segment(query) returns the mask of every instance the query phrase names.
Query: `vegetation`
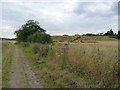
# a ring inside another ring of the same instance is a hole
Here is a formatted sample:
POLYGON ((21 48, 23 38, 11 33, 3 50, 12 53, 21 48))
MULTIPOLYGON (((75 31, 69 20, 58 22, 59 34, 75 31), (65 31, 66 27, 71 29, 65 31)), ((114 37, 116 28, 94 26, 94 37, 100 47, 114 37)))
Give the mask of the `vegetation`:
MULTIPOLYGON (((117 40, 108 36, 82 36, 73 42, 67 42, 67 40, 69 41, 74 39, 78 37, 79 36, 61 36, 57 39, 61 39, 67 38, 64 41, 66 40, 66 42, 59 42, 61 43, 56 42, 53 44, 35 43, 31 43, 23 42, 19 44, 14 44, 21 47, 23 51, 23 55, 27 57, 26 59, 28 63, 31 67, 32 69, 35 73, 38 82, 42 83, 43 87, 56 88, 119 88, 120 86, 120 79, 119 81, 120 73, 120 69, 118 59, 118 47, 117 40), (76 42, 78 43, 73 43, 76 42)), ((8 44, 3 44, 3 54, 4 52, 3 59, 3 87, 9 87, 9 86, 8 82, 10 78, 9 76, 11 64, 11 62, 13 58, 13 48, 13 44, 7 43, 8 44), (7 55, 6 52, 10 52, 7 55)), ((23 58, 19 58, 18 61, 19 61, 23 58)), ((18 56, 23 57, 23 56, 21 56, 17 54, 18 56)), ((38 34, 40 33, 36 33, 34 34, 38 34)))
POLYGON ((70 41, 78 43, 81 42, 81 43, 84 42, 93 42, 106 41, 116 41, 117 39, 109 37, 110 36, 79 36, 81 37, 77 36, 65 36, 67 37, 61 36, 52 36, 52 40, 55 42, 70 42, 70 41), (76 40, 74 40, 75 38, 76 40), (80 38, 78 38, 78 37, 79 37, 80 38), (77 38, 77 39, 76 39, 76 38, 77 38))
POLYGON ((29 20, 25 23, 27 24, 22 25, 22 26, 19 30, 15 31, 16 36, 17 36, 16 40, 19 42, 31 42, 46 43, 51 43, 52 41, 51 37, 49 36, 51 35, 45 34, 46 29, 45 31, 44 29, 40 27, 39 22, 33 20, 29 20))
POLYGON ((13 51, 12 53, 13 47, 13 46, 7 43, 4 43, 3 46, 3 51, 2 55, 3 53, 2 62, 2 88, 6 88, 4 87, 8 88, 9 86, 8 82, 10 78, 10 69, 13 57, 13 51), (8 50, 9 50, 9 51, 8 52, 8 50))
MULTIPOLYGON (((15 33, 17 36, 17 41, 22 43, 15 45, 19 45, 23 50, 24 55, 26 56, 29 64, 37 77, 38 81, 42 83, 45 87, 56 88, 119 88, 120 86, 120 80, 118 80, 120 76, 120 65, 119 67, 120 62, 118 60, 118 48, 117 39, 119 39, 120 35, 120 30, 117 35, 111 29, 104 34, 97 35, 95 34, 87 34, 83 36, 81 36, 77 34, 74 36, 62 35, 64 36, 55 36, 51 37, 50 35, 45 33, 45 30, 41 28, 38 22, 33 20, 28 20, 26 24, 22 25, 22 27, 17 31, 15 33), (54 42, 51 40, 54 40, 55 44, 47 44, 54 42)), ((8 86, 9 74, 9 70, 11 63, 13 55, 14 54, 10 52, 13 50, 9 50, 10 55, 4 55, 8 57, 3 57, 3 82, 5 86, 8 86)), ((7 52, 5 48, 9 48, 9 45, 4 45, 3 50, 5 52, 7 52)))
POLYGON ((103 35, 107 36, 118 39, 120 39, 120 31, 118 31, 118 34, 114 33, 112 29, 109 30, 111 31, 108 31, 103 35))
POLYGON ((47 44, 48 43, 52 43, 52 39, 50 35, 49 35, 45 33, 37 32, 32 35, 28 36, 28 42, 34 43, 38 42, 37 43, 47 44))
POLYGON ((52 40, 55 42, 68 42, 77 36, 52 36, 52 40))
POLYGON ((110 36, 114 35, 114 33, 111 28, 110 31, 106 31, 108 32, 103 35, 110 36))
POLYGON ((49 87, 53 88, 57 87, 62 88, 62 87, 67 88, 91 88, 89 87, 96 88, 114 88, 119 87, 118 79, 119 77, 118 72, 119 74, 118 68, 116 64, 118 60, 118 54, 117 42, 115 41, 107 41, 105 42, 101 41, 101 43, 89 44, 89 45, 85 43, 83 44, 78 44, 72 43, 68 44, 64 43, 56 43, 55 45, 51 45, 31 44, 26 46, 28 47, 21 46, 23 49, 25 55, 27 56, 29 64, 30 64, 32 68, 35 72, 37 76, 39 81, 43 83, 46 86, 44 87, 49 87), (43 53, 40 51, 42 51, 46 54, 41 54, 43 53))

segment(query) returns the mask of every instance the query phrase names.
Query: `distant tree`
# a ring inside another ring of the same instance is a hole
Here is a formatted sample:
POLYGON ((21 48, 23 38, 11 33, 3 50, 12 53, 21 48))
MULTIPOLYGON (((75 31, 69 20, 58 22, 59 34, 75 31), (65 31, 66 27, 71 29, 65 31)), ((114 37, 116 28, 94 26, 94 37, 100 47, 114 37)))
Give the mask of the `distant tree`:
POLYGON ((79 34, 75 34, 75 36, 81 36, 79 34))
POLYGON ((120 39, 120 31, 118 31, 118 39, 120 39))
POLYGON ((106 36, 110 36, 114 35, 114 33, 112 29, 109 29, 111 30, 106 32, 108 33, 103 34, 106 36))
POLYGON ((97 34, 101 36, 105 34, 103 33, 99 33, 100 34, 97 34))
POLYGON ((111 28, 110 31, 108 31, 103 35, 108 36, 112 38, 119 39, 120 39, 120 31, 118 31, 118 34, 113 32, 113 30, 111 28))
POLYGON ((112 29, 110 29, 109 34, 110 36, 114 35, 114 33, 112 29))
POLYGON ((62 36, 70 36, 66 34, 65 34, 62 36))
POLYGON ((87 33, 84 35, 89 36, 93 36, 93 34, 91 33, 87 33))
POLYGON ((16 40, 20 42, 27 42, 27 40, 28 36, 29 36, 35 33, 35 32, 39 32, 44 33, 47 31, 45 30, 44 29, 40 27, 39 22, 33 20, 29 20, 25 23, 27 24, 22 25, 22 27, 16 31, 15 32, 16 36, 17 36, 16 40))

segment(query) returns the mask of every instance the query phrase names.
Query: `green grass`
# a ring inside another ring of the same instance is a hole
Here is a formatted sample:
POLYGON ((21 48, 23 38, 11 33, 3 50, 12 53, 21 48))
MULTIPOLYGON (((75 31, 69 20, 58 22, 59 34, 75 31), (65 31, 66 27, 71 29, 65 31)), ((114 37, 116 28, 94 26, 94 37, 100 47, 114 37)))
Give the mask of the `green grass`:
MULTIPOLYGON (((10 74, 10 70, 11 64, 13 58, 13 54, 12 49, 13 51, 13 46, 11 45, 4 47, 7 51, 8 48, 11 48, 11 50, 9 54, 2 60, 6 62, 3 64, 2 65, 2 88, 6 88, 10 86, 9 85, 8 83, 10 78, 9 79, 10 74)), ((4 52, 5 52, 5 51, 4 50, 4 52)), ((3 53, 3 55, 4 55, 4 54, 3 53)))
POLYGON ((41 56, 39 50, 39 48, 42 46, 39 44, 37 45, 38 49, 37 48, 37 53, 34 52, 33 47, 35 44, 30 45, 26 46, 20 45, 28 59, 28 61, 30 65, 35 72, 38 79, 45 87, 62 88, 60 87, 69 88, 88 88, 92 87, 93 88, 115 88, 119 86, 118 83, 118 76, 113 72, 114 70, 114 66, 118 59, 118 50, 117 41, 116 43, 113 41, 109 42, 107 41, 105 42, 98 43, 92 44, 79 44, 71 43, 68 45, 55 43, 55 44, 51 46, 52 45, 49 46, 50 48, 46 57, 41 56))

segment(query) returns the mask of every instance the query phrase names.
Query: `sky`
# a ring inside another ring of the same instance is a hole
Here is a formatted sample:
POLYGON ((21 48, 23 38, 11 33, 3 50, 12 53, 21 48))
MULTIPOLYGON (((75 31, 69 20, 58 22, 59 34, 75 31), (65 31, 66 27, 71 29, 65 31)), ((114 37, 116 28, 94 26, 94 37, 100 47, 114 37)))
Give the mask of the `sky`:
POLYGON ((61 0, 57 1, 53 0, 49 1, 45 0, 46 1, 41 0, 39 1, 33 0, 35 1, 29 1, 11 0, 5 0, 0 2, 0 10, 2 14, 0 16, 0 30, 2 33, 1 35, 0 33, 0 37, 13 38, 15 37, 14 32, 20 28, 21 26, 22 25, 26 23, 26 21, 32 19, 39 22, 41 27, 45 29, 50 35, 61 35, 66 34, 70 35, 79 34, 81 35, 87 33, 93 33, 95 34, 100 33, 104 33, 109 30, 111 29, 115 32, 119 31, 118 30, 118 3, 116 2, 111 1, 111 2, 108 1, 106 2, 98 0, 98 2, 95 2, 91 1, 92 2, 85 1, 85 2, 77 0, 72 1, 68 0, 65 1, 61 0))

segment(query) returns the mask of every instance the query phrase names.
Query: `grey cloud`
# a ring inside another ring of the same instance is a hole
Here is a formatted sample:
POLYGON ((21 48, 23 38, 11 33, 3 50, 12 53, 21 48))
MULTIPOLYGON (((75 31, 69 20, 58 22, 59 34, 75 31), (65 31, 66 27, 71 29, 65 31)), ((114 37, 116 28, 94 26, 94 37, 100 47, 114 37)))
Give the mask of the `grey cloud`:
POLYGON ((115 15, 117 15, 118 7, 118 6, 117 2, 112 2, 112 5, 111 2, 80 2, 76 4, 76 8, 72 11, 78 15, 82 15, 83 14, 89 17, 111 17, 115 15), (110 8, 108 9, 104 8, 103 10, 103 5, 106 6, 110 6, 110 8), (87 8, 89 7, 92 6, 91 8, 92 10, 92 8, 96 10, 92 11, 91 11, 87 8), (98 7, 99 5, 99 9, 98 7))
MULTIPOLYGON (((43 28, 47 30, 50 34, 65 34, 63 33, 69 34, 73 34, 77 33, 82 34, 89 31, 94 33, 103 32, 104 32, 111 28, 115 29, 117 26, 116 27, 117 22, 116 13, 117 3, 109 3, 99 2, 101 3, 95 2, 76 2, 73 4, 74 3, 60 2, 49 2, 31 3, 14 3, 10 2, 12 3, 3 3, 3 9, 2 7, 3 15, 2 20, 3 26, 11 26, 11 27, 16 29, 16 30, 29 19, 37 20, 43 28), (108 6, 111 8, 107 9, 97 7, 95 6, 100 6, 98 5, 108 6), (87 10, 92 7, 93 9, 96 8, 98 8, 93 11, 87 10)), ((8 33, 6 29, 4 32, 4 36, 6 31, 6 37, 9 33, 9 36, 14 36, 10 33, 10 30, 8 33)), ((11 32, 12 32, 13 30, 11 32)))
POLYGON ((94 4, 91 2, 79 2, 75 4, 77 5, 76 6, 73 11, 74 12, 78 15, 84 14, 86 11, 85 7, 86 9, 86 6, 94 4))

